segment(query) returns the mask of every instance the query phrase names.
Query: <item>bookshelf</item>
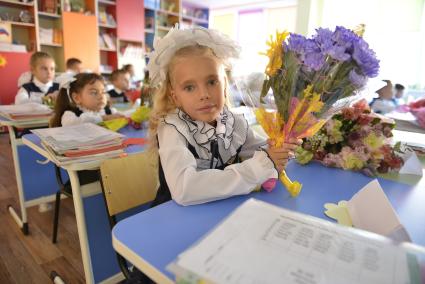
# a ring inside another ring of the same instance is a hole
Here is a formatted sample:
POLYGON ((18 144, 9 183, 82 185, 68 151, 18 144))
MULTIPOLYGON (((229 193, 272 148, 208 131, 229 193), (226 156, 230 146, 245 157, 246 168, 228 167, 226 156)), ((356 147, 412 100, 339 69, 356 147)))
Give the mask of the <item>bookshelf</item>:
POLYGON ((209 10, 189 4, 182 0, 24 0, 0 0, 0 25, 8 27, 10 31, 10 41, 6 47, 3 39, 1 44, 0 55, 8 60, 6 66, 0 69, 1 74, 5 74, 11 84, 4 84, 0 86, 0 104, 12 102, 17 90, 16 82, 20 74, 29 70, 29 56, 36 51, 44 51, 52 55, 56 63, 56 72, 64 72, 66 68, 65 63, 68 58, 75 57, 82 60, 84 69, 110 74, 113 69, 120 68, 125 64, 132 63, 138 74, 144 74, 145 59, 144 54, 152 50, 155 35, 163 36, 177 23, 186 26, 198 25, 208 27, 209 10), (110 44, 106 44, 103 34, 107 34, 106 41, 110 44))
POLYGON ((48 52, 54 58, 56 65, 56 72, 63 72, 65 68, 63 45, 62 18, 61 4, 60 4, 59 0, 37 0, 37 9, 38 25, 37 29, 38 39, 38 51, 48 52))
POLYGON ((153 41, 155 35, 163 36, 177 23, 184 27, 199 26, 208 27, 209 17, 209 12, 208 8, 196 5, 179 0, 145 0, 145 47, 147 52, 151 51, 153 47, 153 41))
POLYGON ((11 50, 32 52, 37 50, 37 19, 36 15, 37 7, 36 3, 32 2, 27 3, 9 0, 0 0, 0 13, 1 19, 0 24, 2 29, 7 36, 7 40, 3 35, 1 41, 9 45, 11 50))

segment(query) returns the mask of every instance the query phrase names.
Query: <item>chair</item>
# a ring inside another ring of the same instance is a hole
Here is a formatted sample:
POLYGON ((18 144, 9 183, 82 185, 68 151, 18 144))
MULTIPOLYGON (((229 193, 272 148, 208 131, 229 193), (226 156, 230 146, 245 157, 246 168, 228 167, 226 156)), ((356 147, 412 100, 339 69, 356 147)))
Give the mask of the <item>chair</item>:
POLYGON ((57 181, 59 188, 59 189, 56 193, 54 216, 53 229, 52 242, 55 243, 57 242, 58 225, 59 219, 59 212, 60 208, 61 194, 63 194, 68 197, 72 198, 72 191, 71 186, 69 182, 65 183, 64 184, 60 170, 60 169, 56 164, 55 167, 55 172, 57 181))
MULTIPOLYGON (((141 205, 145 204, 154 200, 159 183, 158 176, 158 154, 149 151, 135 154, 122 158, 106 160, 100 165, 101 180, 102 190, 106 205, 111 231, 117 222, 116 215, 124 212, 141 205)), ((126 279, 131 280, 135 276, 129 270, 126 260, 122 256, 117 253, 117 258, 119 266, 126 279)))
MULTIPOLYGON (((56 193, 54 216, 53 227, 52 242, 55 243, 57 242, 58 227, 61 198, 62 194, 72 199, 72 189, 71 184, 69 180, 64 183, 61 172, 60 168, 55 164, 55 173, 59 189, 56 193)), ((86 170, 78 172, 78 176, 80 181, 80 186, 86 186, 90 184, 94 183, 100 180, 99 171, 97 170, 86 170)))

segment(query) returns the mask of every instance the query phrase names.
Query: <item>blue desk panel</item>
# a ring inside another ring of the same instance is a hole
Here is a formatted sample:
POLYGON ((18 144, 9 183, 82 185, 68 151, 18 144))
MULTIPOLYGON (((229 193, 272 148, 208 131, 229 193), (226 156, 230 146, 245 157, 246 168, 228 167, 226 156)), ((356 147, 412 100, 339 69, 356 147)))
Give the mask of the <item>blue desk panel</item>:
MULTIPOLYGON (((235 208, 249 198, 253 197, 282 207, 329 220, 324 214, 323 205, 328 202, 337 202, 344 199, 349 200, 352 196, 372 179, 359 173, 324 167, 316 162, 303 167, 293 161, 288 164, 287 172, 291 179, 300 181, 303 185, 303 190, 297 198, 291 198, 281 184, 272 193, 260 192, 255 192, 246 196, 239 196, 220 201, 199 205, 182 207, 171 201, 126 219, 117 224, 113 231, 115 238, 125 245, 131 250, 172 279, 174 276, 165 269, 176 257, 213 228, 235 208)), ((381 185, 404 225, 415 243, 425 246, 425 188, 415 187, 382 179, 378 179, 381 185)))

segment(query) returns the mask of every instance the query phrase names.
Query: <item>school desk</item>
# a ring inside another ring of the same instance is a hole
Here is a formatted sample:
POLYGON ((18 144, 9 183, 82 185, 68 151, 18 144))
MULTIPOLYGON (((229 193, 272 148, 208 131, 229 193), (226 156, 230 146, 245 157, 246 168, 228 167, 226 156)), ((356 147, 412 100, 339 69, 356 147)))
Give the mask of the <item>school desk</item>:
MULTIPOLYGON (((99 169, 101 161, 78 163, 70 164, 62 167, 67 172, 71 182, 76 219, 86 282, 87 283, 115 283, 121 279, 121 275, 116 258, 116 256, 111 244, 111 233, 104 201, 101 192, 101 188, 99 182, 81 186, 78 177, 77 172, 83 170, 92 170, 99 169)), ((42 146, 39 138, 33 134, 29 134, 23 136, 23 143, 36 152, 47 159, 50 157, 42 146)), ((118 131, 128 137, 146 137, 147 130, 136 130, 129 126, 118 131)), ((126 148, 126 152, 130 154, 143 151, 144 146, 133 145, 126 148)), ((59 236, 58 242, 62 242, 59 236)))
POLYGON ((0 125, 7 127, 9 133, 17 185, 21 217, 12 206, 7 206, 11 215, 25 235, 29 233, 29 228, 26 208, 48 202, 54 201, 56 192, 58 188, 54 174, 54 168, 52 164, 45 166, 40 163, 46 159, 23 145, 20 132, 25 129, 43 128, 48 126, 48 119, 37 119, 29 121, 22 121, 10 120, 4 117, 0 116, 0 125))
MULTIPOLYGON (((341 200, 348 200, 372 179, 360 173, 325 167, 317 163, 302 166, 291 160, 287 168, 288 175, 294 180, 298 180, 303 184, 303 188, 299 196, 292 199, 280 183, 271 193, 261 192, 255 192, 248 195, 234 197, 204 204, 184 207, 176 204, 173 200, 120 221, 113 229, 113 245, 115 250, 158 283, 173 283, 174 276, 165 268, 180 254, 211 230, 233 210, 249 198, 256 198, 275 205, 321 218, 329 220, 324 214, 323 204, 330 202, 335 203, 341 200)), ((414 243, 425 246, 425 183, 423 178, 414 186, 379 178, 379 181, 414 243)))

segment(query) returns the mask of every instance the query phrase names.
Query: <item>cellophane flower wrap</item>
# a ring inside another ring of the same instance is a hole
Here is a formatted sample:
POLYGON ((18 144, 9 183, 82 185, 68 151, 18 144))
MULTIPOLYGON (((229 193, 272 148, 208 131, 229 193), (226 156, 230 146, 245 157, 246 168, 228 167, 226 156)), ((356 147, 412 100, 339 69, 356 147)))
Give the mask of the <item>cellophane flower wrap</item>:
POLYGON ((386 173, 391 170, 398 171, 403 164, 399 143, 392 147, 387 138, 392 137, 392 130, 395 126, 394 121, 379 115, 372 113, 366 101, 363 100, 350 107, 344 108, 330 119, 326 123, 322 129, 312 137, 304 139, 303 145, 296 150, 296 158, 299 163, 305 164, 313 160, 319 161, 326 166, 341 168, 347 170, 361 171, 369 176, 375 176, 379 173, 386 173))
MULTIPOLYGON (((310 39, 298 34, 283 32, 277 32, 275 38, 271 37, 267 43, 269 47, 265 55, 269 56, 269 62, 266 68, 266 77, 264 81, 259 102, 256 106, 255 112, 257 120, 271 140, 274 140, 276 147, 281 147, 283 143, 292 138, 298 139, 311 137, 320 130, 328 118, 340 108, 341 102, 345 101, 365 85, 368 78, 377 76, 379 71, 379 61, 364 39, 354 32, 343 27, 338 27, 333 31, 320 27, 310 39), (270 89, 273 96, 268 100, 270 89)), ((297 196, 301 190, 302 185, 298 182, 292 182, 283 171, 280 175, 281 181, 293 197, 297 196)))

